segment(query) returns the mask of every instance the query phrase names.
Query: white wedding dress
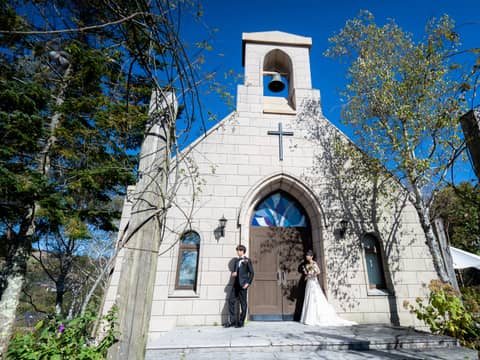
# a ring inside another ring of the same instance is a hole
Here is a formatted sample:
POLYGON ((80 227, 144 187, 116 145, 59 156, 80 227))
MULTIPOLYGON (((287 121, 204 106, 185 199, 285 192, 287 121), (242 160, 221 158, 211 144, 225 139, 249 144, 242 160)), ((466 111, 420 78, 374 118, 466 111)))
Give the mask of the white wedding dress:
POLYGON ((307 325, 326 326, 347 326, 356 325, 356 323, 351 321, 345 320, 339 317, 331 304, 329 304, 318 281, 317 276, 320 272, 318 265, 314 262, 307 272, 307 282, 305 291, 305 295, 300 322, 307 325))

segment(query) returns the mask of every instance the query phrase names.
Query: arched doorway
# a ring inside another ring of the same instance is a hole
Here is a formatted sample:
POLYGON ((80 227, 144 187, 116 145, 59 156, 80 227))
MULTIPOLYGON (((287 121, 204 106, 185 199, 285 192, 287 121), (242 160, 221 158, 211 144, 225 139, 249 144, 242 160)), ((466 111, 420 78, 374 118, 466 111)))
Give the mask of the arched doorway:
POLYGON ((283 190, 278 190, 271 193, 259 201, 252 214, 249 233, 250 253, 255 269, 255 278, 249 293, 249 315, 251 320, 298 320, 303 302, 305 282, 300 269, 305 251, 312 248, 312 233, 309 219, 307 213, 297 200, 283 190))

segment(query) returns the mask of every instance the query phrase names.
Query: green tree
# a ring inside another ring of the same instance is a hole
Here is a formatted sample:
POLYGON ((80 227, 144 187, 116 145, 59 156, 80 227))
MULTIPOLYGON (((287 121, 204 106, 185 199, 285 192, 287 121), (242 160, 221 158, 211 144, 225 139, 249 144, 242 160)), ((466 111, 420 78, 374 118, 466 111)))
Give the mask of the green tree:
POLYGON ((444 180, 448 169, 464 148, 462 142, 458 120, 465 108, 464 97, 461 92, 463 79, 451 56, 458 50, 459 38, 455 32, 453 21, 447 16, 429 21, 426 27, 426 35, 419 41, 414 41, 413 36, 403 30, 391 19, 383 27, 375 24, 373 14, 363 10, 357 18, 347 21, 345 27, 328 40, 332 45, 326 52, 326 56, 349 60, 348 78, 349 82, 343 94, 345 103, 342 114, 344 123, 354 129, 356 143, 375 163, 383 165, 397 177, 410 192, 410 197, 418 215, 439 276, 442 281, 448 281, 448 276, 443 263, 436 238, 430 220, 431 205, 439 186, 444 180))
MULTIPOLYGON (((25 54, 24 49, 28 47, 26 39, 14 36, 1 36, 1 42, 3 50, 0 55, 0 132, 1 136, 0 165, 0 219, 2 252, 3 258, 0 276, 0 293, 2 310, 0 317, 2 328, 0 335, 0 352, 4 351, 13 323, 27 265, 26 261, 33 235, 31 228, 33 205, 43 197, 51 192, 49 184, 38 169, 38 155, 41 150, 41 139, 45 137, 47 132, 45 126, 51 94, 50 89, 39 79, 33 80, 35 71, 39 66, 39 62, 26 60, 31 57, 31 52, 25 54)), ((3 29, 23 29, 23 21, 3 0, 0 4, 0 23, 3 29)))
MULTIPOLYGON (((53 278, 57 289, 57 312, 62 313, 66 278, 72 267, 74 254, 79 242, 91 239, 90 226, 106 231, 115 230, 114 220, 120 215, 110 204, 114 196, 123 195, 127 185, 135 182, 138 150, 145 130, 150 96, 153 88, 159 93, 172 90, 178 93, 185 130, 189 131, 195 117, 203 119, 195 109, 199 107, 197 85, 200 80, 198 73, 200 60, 191 60, 178 33, 179 17, 185 10, 199 17, 202 9, 182 1, 110 1, 106 0, 33 2, 21 2, 0 0, 0 44, 3 50, 0 59, 0 133, 2 137, 0 148, 0 227, 5 254, 0 281, 0 306, 9 310, 1 313, 0 352, 9 336, 26 270, 27 259, 33 243, 37 242, 42 248, 54 240, 56 255, 61 265, 53 278)), ((178 152, 175 119, 168 124, 168 132, 173 134, 171 148, 178 152)), ((199 52, 209 46, 199 42, 199 52)))
POLYGON ((473 187, 471 183, 467 182, 463 182, 455 186, 450 185, 443 187, 438 193, 432 207, 432 217, 439 217, 443 219, 446 231, 448 234, 451 245, 469 252, 480 255, 480 191, 479 187, 473 187))

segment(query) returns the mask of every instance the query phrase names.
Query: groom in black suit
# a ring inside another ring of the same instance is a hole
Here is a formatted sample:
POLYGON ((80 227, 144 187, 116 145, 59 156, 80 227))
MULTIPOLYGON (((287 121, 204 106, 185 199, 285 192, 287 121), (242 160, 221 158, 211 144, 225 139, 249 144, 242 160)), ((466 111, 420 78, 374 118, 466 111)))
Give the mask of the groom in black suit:
POLYGON ((229 320, 225 325, 225 327, 229 327, 234 326, 239 328, 244 326, 247 310, 247 289, 251 284, 253 279, 254 273, 252 261, 245 256, 246 248, 244 245, 238 245, 236 249, 238 257, 235 261, 232 276, 234 279, 234 283, 229 296, 229 320), (237 299, 239 300, 241 307, 241 312, 240 321, 236 323, 235 315, 235 311, 237 299))

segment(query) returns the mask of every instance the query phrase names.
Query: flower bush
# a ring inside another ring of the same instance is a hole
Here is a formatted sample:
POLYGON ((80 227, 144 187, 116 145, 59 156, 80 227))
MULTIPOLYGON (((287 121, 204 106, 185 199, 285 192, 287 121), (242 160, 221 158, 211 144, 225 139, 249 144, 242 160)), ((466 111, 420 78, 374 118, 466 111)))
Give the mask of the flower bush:
POLYGON ((91 312, 70 321, 66 321, 55 317, 50 317, 40 321, 36 325, 34 330, 30 332, 22 334, 16 334, 10 343, 6 355, 6 359, 24 360, 43 359, 53 360, 74 359, 84 360, 89 359, 96 360, 105 359, 109 347, 117 341, 118 333, 115 329, 116 309, 114 306, 111 311, 105 316, 100 319, 101 323, 105 325, 105 336, 100 340, 96 341, 91 336, 92 329, 98 318, 91 312))

